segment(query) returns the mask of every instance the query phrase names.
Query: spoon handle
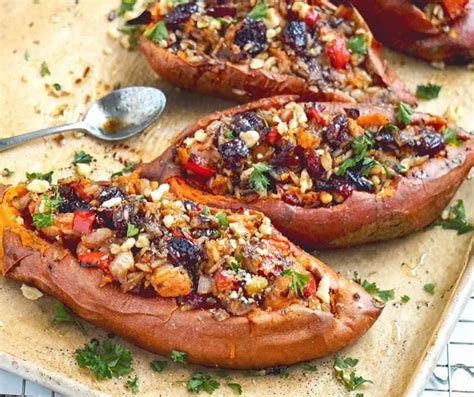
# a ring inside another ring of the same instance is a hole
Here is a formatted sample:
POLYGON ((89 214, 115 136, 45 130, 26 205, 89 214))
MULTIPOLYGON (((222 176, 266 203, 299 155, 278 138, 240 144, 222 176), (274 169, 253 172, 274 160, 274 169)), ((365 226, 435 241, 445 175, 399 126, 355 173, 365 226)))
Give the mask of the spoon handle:
POLYGON ((82 122, 78 122, 57 126, 55 126, 31 132, 14 136, 7 138, 0 139, 0 152, 14 146, 29 140, 62 132, 73 130, 80 130, 87 131, 87 126, 82 122))

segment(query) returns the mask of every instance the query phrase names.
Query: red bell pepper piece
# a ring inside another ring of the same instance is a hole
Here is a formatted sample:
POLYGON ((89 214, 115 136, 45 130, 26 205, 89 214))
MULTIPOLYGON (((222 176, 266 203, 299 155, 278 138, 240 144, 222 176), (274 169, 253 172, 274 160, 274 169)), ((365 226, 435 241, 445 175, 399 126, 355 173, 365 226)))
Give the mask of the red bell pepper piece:
POLYGON ((265 137, 266 141, 272 145, 275 145, 281 138, 281 136, 278 131, 276 127, 273 127, 267 134, 265 137))
POLYGON ((309 274, 309 279, 305 286, 303 291, 304 295, 304 296, 308 297, 312 296, 316 296, 316 284, 314 276, 310 273, 309 274))
POLYGON ((193 155, 191 155, 185 165, 185 168, 202 177, 206 178, 210 178, 216 174, 216 172, 213 168, 206 165, 200 157, 193 155))
POLYGON ((337 69, 340 69, 346 66, 349 61, 351 56, 346 44, 345 39, 337 35, 332 41, 328 42, 325 46, 325 53, 331 64, 331 65, 337 69))
POLYGON ((103 269, 107 268, 111 261, 111 257, 109 254, 101 252, 92 252, 88 253, 82 254, 77 257, 81 265, 85 267, 98 267, 103 269))
POLYGON ((311 107, 307 112, 308 117, 311 119, 317 120, 316 121, 317 123, 323 126, 327 126, 327 122, 326 121, 315 107, 311 107))
POLYGON ((96 216, 95 212, 87 211, 76 210, 74 211, 73 224, 73 230, 83 233, 89 233, 92 231, 93 225, 96 216))
POLYGON ((319 18, 320 15, 319 14, 312 6, 307 12, 304 18, 305 23, 310 26, 313 26, 319 18))

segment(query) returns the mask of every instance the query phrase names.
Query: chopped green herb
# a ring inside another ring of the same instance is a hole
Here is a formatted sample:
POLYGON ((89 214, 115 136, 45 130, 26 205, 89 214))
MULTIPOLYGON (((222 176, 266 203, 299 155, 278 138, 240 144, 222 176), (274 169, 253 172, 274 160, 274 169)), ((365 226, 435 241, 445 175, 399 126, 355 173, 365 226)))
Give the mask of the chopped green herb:
POLYGON ((88 164, 92 161, 93 157, 89 154, 82 150, 78 151, 80 152, 75 152, 74 157, 72 164, 77 165, 75 164, 82 163, 88 164))
POLYGON ((210 375, 199 371, 197 371, 192 373, 191 378, 187 382, 187 390, 192 393, 198 393, 204 391, 211 394, 220 387, 220 383, 216 380, 212 379, 210 375))
POLYGON ((136 377, 130 378, 127 381, 127 388, 133 393, 137 393, 139 389, 138 378, 138 376, 134 376, 136 377))
POLYGON ((378 162, 378 161, 371 157, 366 157, 367 152, 371 149, 374 144, 374 142, 371 132, 365 131, 363 135, 356 137, 352 143, 352 147, 355 153, 355 156, 345 160, 336 170, 336 175, 341 175, 345 174, 348 169, 356 166, 361 163, 364 167, 362 168, 361 173, 363 176, 368 174, 370 167, 376 164, 382 164, 378 162))
POLYGON ((172 350, 170 354, 170 359, 174 362, 185 364, 187 360, 187 354, 188 353, 175 350, 172 350))
POLYGON ((299 293, 303 294, 305 285, 306 285, 309 280, 309 274, 298 273, 292 269, 285 268, 282 273, 284 275, 288 275, 292 276, 292 280, 290 284, 290 288, 296 293, 301 292, 299 293))
POLYGON ((84 326, 75 316, 71 314, 67 308, 61 303, 55 303, 54 305, 55 311, 55 315, 53 321, 58 323, 63 322, 67 322, 75 324, 81 331, 84 335, 88 334, 84 326))
POLYGON ((377 296, 382 300, 385 302, 390 301, 388 300, 393 300, 395 296, 395 292, 393 289, 389 290, 380 290, 376 284, 375 282, 371 283, 366 280, 363 280, 360 284, 362 288, 363 288, 369 293, 377 296))
POLYGON ((101 380, 102 379, 121 376, 129 374, 132 370, 132 358, 129 350, 118 344, 114 344, 109 338, 103 340, 101 345, 99 341, 94 340, 88 343, 81 349, 77 349, 75 353, 75 357, 78 364, 81 368, 88 368, 95 374, 97 379, 101 380))
POLYGON ((132 162, 130 163, 128 163, 121 171, 113 173, 111 176, 114 177, 118 176, 122 176, 126 173, 132 172, 136 165, 136 163, 132 162))
POLYGON ((32 172, 34 173, 26 173, 26 176, 28 180, 35 180, 33 179, 45 180, 51 183, 52 179, 52 176, 54 171, 51 171, 47 173, 32 172))
POLYGON ((432 223, 432 226, 440 226, 445 229, 457 230, 458 235, 460 235, 474 230, 474 224, 470 222, 467 218, 464 205, 463 200, 458 200, 449 210, 448 215, 446 219, 439 219, 432 223))
POLYGON ((278 375, 282 378, 287 379, 285 378, 289 378, 290 374, 289 369, 289 367, 284 366, 279 368, 278 375))
POLYGON ((38 228, 42 228, 46 227, 51 226, 53 222, 53 218, 52 214, 42 213, 35 213, 31 215, 33 219, 33 224, 38 228))
POLYGON ((432 295, 434 295, 435 291, 436 283, 428 283, 423 286, 424 291, 432 295))
POLYGON ((345 386, 348 391, 352 391, 356 389, 360 386, 365 383, 374 383, 371 381, 365 379, 361 376, 356 375, 355 371, 355 367, 360 360, 349 357, 343 359, 337 356, 334 363, 334 371, 335 369, 337 379, 345 386))
POLYGON ((55 83, 54 82, 53 87, 56 91, 60 91, 62 87, 61 86, 59 83, 55 83))
POLYGON ((164 20, 160 20, 152 27, 144 32, 143 35, 148 38, 152 41, 156 43, 160 43, 162 41, 166 41, 168 37, 168 31, 165 24, 164 20))
POLYGON ((402 295, 404 296, 400 296, 402 297, 400 298, 403 303, 407 303, 410 299, 411 298, 407 295, 402 295))
POLYGON ((237 270, 241 268, 241 264, 239 262, 233 261, 230 264, 230 268, 233 270, 237 270))
POLYGON ((233 139, 234 136, 233 135, 232 131, 227 131, 224 135, 225 138, 228 139, 233 139))
POLYGON ((240 384, 231 382, 227 382, 226 384, 229 388, 233 390, 235 394, 240 395, 242 394, 242 388, 240 384))
POLYGON ((261 163, 257 163, 252 166, 253 169, 249 177, 249 183, 252 188, 259 192, 263 192, 267 190, 267 189, 270 184, 270 179, 264 174, 271 171, 272 167, 269 165, 261 163))
POLYGON ((443 133, 446 143, 456 145, 454 146, 459 146, 464 142, 461 140, 457 139, 457 133, 456 129, 444 127, 441 132, 443 133))
POLYGON ((229 226, 229 222, 227 216, 227 214, 223 212, 218 212, 215 216, 219 222, 222 227, 227 227, 229 226))
POLYGON ((30 54, 28 50, 25 50, 24 55, 25 62, 26 61, 28 62, 30 59, 30 54))
POLYGON ((9 178, 10 177, 11 177, 14 173, 15 172, 7 168, 4 168, 2 172, 2 176, 9 178))
POLYGON ((121 3, 119 8, 118 13, 119 16, 123 16, 127 11, 132 11, 136 2, 136 0, 121 0, 121 3))
POLYGON ((413 108, 408 104, 402 101, 397 103, 397 109, 396 116, 398 121, 406 125, 410 123, 413 112, 413 108))
POLYGON ((135 198, 137 201, 141 201, 142 202, 146 201, 143 195, 136 195, 135 198))
POLYGON ((51 75, 51 73, 47 64, 44 60, 41 64, 40 69, 40 76, 43 77, 48 76, 46 75, 51 75))
POLYGON ((358 158, 363 158, 365 157, 368 150, 373 146, 374 142, 372 135, 369 131, 365 131, 363 135, 355 137, 353 142, 352 143, 352 147, 354 150, 358 158))
POLYGON ((348 169, 354 167, 358 164, 359 160, 355 158, 347 158, 335 171, 336 175, 340 176, 345 174, 348 169))
POLYGON ((307 371, 309 371, 313 372, 317 371, 317 366, 313 364, 309 363, 301 363, 299 366, 303 369, 307 371))
POLYGON ((362 34, 356 34, 348 39, 347 44, 349 49, 351 53, 355 54, 359 54, 363 55, 367 53, 367 43, 366 36, 362 34))
POLYGON ((57 186, 54 186, 53 191, 54 189, 54 192, 53 196, 49 196, 45 193, 43 196, 42 200, 45 210, 45 212, 52 213, 56 212, 58 208, 63 200, 61 196, 60 195, 59 190, 57 186))
POLYGON ((426 85, 418 85, 416 91, 416 96, 420 99, 427 99, 425 100, 433 99, 437 98, 442 87, 439 85, 429 83, 426 85))
POLYGON ((260 0, 248 14, 248 18, 249 17, 255 20, 262 19, 266 18, 268 11, 269 8, 267 3, 266 0, 260 0))
POLYGON ((364 393, 356 393, 355 397, 364 397, 364 393))
MULTIPOLYGON (((140 25, 135 25, 131 26, 126 26, 119 28, 117 30, 125 35, 129 36, 129 40, 130 48, 136 48, 138 44, 140 36, 141 36, 141 29, 140 25)), ((114 87, 114 89, 117 89, 121 87, 119 87, 114 87)))
POLYGON ((127 228, 127 237, 132 237, 138 234, 139 232, 139 228, 133 224, 132 223, 128 223, 127 228))
POLYGON ((162 372, 166 367, 168 363, 165 361, 155 360, 150 363, 150 367, 153 371, 158 372, 162 372))
POLYGON ((204 205, 202 211, 200 213, 201 215, 206 216, 210 215, 210 210, 208 206, 206 205, 204 205))

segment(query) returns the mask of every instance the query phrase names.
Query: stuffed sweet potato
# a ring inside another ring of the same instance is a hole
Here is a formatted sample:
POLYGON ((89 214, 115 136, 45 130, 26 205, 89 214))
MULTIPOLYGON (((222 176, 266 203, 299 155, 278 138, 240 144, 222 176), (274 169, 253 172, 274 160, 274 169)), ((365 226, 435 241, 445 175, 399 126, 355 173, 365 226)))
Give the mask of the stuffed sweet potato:
POLYGON ((468 133, 439 117, 418 113, 405 103, 399 103, 397 109, 335 103, 294 102, 295 97, 281 96, 266 99, 210 115, 183 131, 172 146, 153 162, 141 165, 141 175, 171 184, 173 191, 184 197, 216 207, 236 209, 247 208, 264 212, 279 230, 291 240, 312 248, 340 247, 401 236, 422 228, 432 222, 447 204, 474 163, 474 139, 472 133, 468 133))
POLYGON ((391 103, 401 100, 412 103, 414 99, 394 73, 379 57, 379 46, 359 14, 351 7, 342 5, 337 7, 325 0, 307 2, 253 0, 238 2, 189 2, 185 3, 157 2, 138 18, 128 23, 148 24, 140 43, 140 49, 154 70, 165 79, 178 86, 241 101, 283 94, 298 94, 309 100, 352 102, 391 103))
POLYGON ((474 0, 351 0, 351 4, 355 6, 365 19, 374 33, 375 37, 385 45, 410 54, 410 55, 430 61, 446 61, 452 63, 459 63, 472 62, 474 58, 474 0))
POLYGON ((169 192, 169 185, 138 178, 135 174, 100 183, 86 180, 63 180, 57 185, 36 179, 17 186, 0 188, 0 270, 4 276, 31 284, 62 301, 81 317, 92 323, 112 331, 148 350, 162 354, 175 350, 186 352, 191 362, 207 365, 235 368, 261 368, 307 360, 333 352, 354 341, 370 328, 383 308, 356 283, 342 277, 283 237, 263 214, 249 211, 234 212, 218 210, 187 200, 181 200, 169 192))

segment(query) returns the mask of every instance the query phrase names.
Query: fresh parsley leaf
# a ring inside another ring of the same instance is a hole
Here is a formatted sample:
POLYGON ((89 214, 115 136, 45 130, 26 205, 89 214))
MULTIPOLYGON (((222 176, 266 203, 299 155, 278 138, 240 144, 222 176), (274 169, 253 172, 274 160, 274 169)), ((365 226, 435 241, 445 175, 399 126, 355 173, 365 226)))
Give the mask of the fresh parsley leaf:
POLYGON ((211 394, 220 387, 220 383, 216 380, 212 379, 210 375, 199 371, 197 371, 192 373, 191 378, 187 382, 187 390, 191 393, 198 393, 204 391, 211 394))
POLYGON ((26 61, 28 62, 29 61, 31 57, 30 58, 30 54, 28 50, 25 50, 24 55, 25 62, 26 61))
POLYGON ((129 350, 118 344, 114 344, 109 338, 103 340, 102 345, 100 345, 100 342, 94 340, 88 343, 81 349, 77 349, 75 353, 75 357, 78 364, 81 368, 88 368, 95 374, 97 379, 101 380, 102 379, 121 376, 129 374, 132 370, 132 358, 129 350))
POLYGON ((54 82, 53 87, 56 91, 60 91, 62 87, 61 86, 59 83, 55 83, 54 82))
POLYGON ((436 283, 428 283, 423 286, 424 291, 432 295, 434 295, 435 291, 436 283))
POLYGON ((137 393, 139 389, 138 378, 138 376, 133 377, 135 378, 129 378, 127 381, 127 388, 133 393, 137 393))
POLYGON ((301 363, 299 366, 304 370, 313 372, 317 371, 317 366, 313 364, 309 363, 301 363))
POLYGON ((31 215, 33 219, 33 224, 38 228, 42 228, 47 227, 52 225, 53 221, 53 216, 52 214, 42 213, 35 213, 31 215))
POLYGON ((161 372, 165 369, 168 364, 166 361, 155 360, 150 363, 150 367, 153 371, 157 372, 161 372))
POLYGON ((127 237, 131 237, 136 236, 139 232, 139 228, 133 224, 132 223, 128 223, 127 226, 127 237))
POLYGON ((47 64, 45 61, 43 61, 40 66, 40 76, 43 77, 48 76, 46 75, 51 75, 51 73, 47 64))
POLYGON ((345 174, 348 169, 353 167, 357 165, 359 161, 358 159, 354 158, 347 158, 335 171, 336 175, 340 176, 345 174))
POLYGON ((233 270, 237 270, 241 268, 241 266, 239 262, 233 261, 230 264, 230 268, 233 270))
POLYGON ((58 323, 63 322, 69 322, 74 324, 80 329, 82 333, 86 335, 88 333, 87 332, 83 324, 73 315, 69 312, 69 311, 63 304, 59 303, 55 303, 54 305, 55 311, 55 315, 53 321, 58 323))
POLYGON ((432 226, 440 226, 445 229, 457 230, 457 234, 460 235, 474 230, 474 224, 470 222, 467 218, 464 205, 463 200, 459 200, 450 208, 447 219, 440 219, 433 222, 432 226))
POLYGON ((361 175, 367 174, 371 166, 379 162, 371 157, 365 157, 367 153, 372 147, 374 145, 374 141, 373 137, 371 133, 365 130, 364 134, 355 138, 352 143, 352 148, 355 153, 355 157, 352 157, 345 160, 335 171, 336 175, 344 175, 348 169, 357 166, 361 161, 364 167, 361 171, 361 175))
POLYGON ((206 216, 210 215, 210 210, 208 206, 206 205, 204 205, 202 211, 200 213, 201 215, 206 216))
POLYGON ((7 178, 11 177, 14 173, 15 172, 7 168, 4 168, 2 172, 2 176, 3 176, 7 178))
POLYGON ((148 38, 152 41, 156 43, 160 43, 162 41, 166 41, 168 37, 168 31, 165 23, 164 20, 160 20, 152 27, 144 32, 143 35, 148 38))
POLYGON ((368 150, 372 149, 371 148, 374 144, 374 140, 371 133, 367 131, 365 131, 363 135, 355 137, 352 143, 352 147, 354 150, 358 158, 364 158, 368 150))
POLYGON ((364 397, 364 393, 356 393, 355 397, 364 397))
POLYGON ((286 269, 283 269, 282 274, 285 275, 292 275, 292 270, 288 268, 284 268, 286 269))
POLYGON ((229 226, 229 222, 227 216, 227 214, 223 212, 219 212, 215 214, 215 216, 219 222, 222 227, 227 227, 229 226))
POLYGON ((248 18, 249 17, 255 20, 262 19, 266 18, 268 11, 269 8, 267 3, 266 0, 260 0, 248 14, 248 18))
POLYGON ((136 163, 135 162, 131 162, 127 164, 121 171, 113 173, 111 176, 114 177, 118 176, 122 176, 126 173, 132 172, 136 165, 136 163))
POLYGON ((44 212, 52 213, 56 212, 63 200, 61 196, 60 195, 59 190, 57 186, 54 186, 53 191, 54 189, 54 193, 53 196, 49 196, 45 193, 43 196, 42 201, 46 211, 44 212))
POLYGON ((240 384, 231 382, 227 382, 226 384, 229 388, 233 390, 235 394, 240 395, 242 394, 242 388, 240 384))
POLYGON ((284 274, 282 275, 290 275, 292 276, 292 280, 290 283, 290 287, 297 295, 298 293, 303 294, 304 292, 304 288, 305 286, 308 282, 310 277, 309 274, 305 274, 297 272, 292 269, 284 269, 282 273, 284 274))
POLYGON ((395 296, 395 292, 394 289, 388 290, 380 290, 376 284, 375 282, 371 283, 366 280, 362 280, 361 287, 365 289, 370 294, 378 296, 382 301, 386 302, 390 300, 393 300, 395 296))
POLYGON ((136 2, 136 0, 121 0, 121 3, 119 8, 118 13, 119 16, 123 16, 127 11, 132 11, 136 2))
POLYGON ((74 157, 72 164, 75 165, 79 163, 83 163, 88 164, 93 160, 93 157, 89 154, 82 150, 78 151, 80 152, 75 152, 74 157))
POLYGON ((225 138, 228 139, 232 139, 234 137, 232 131, 227 131, 224 135, 225 138))
POLYGON ((34 173, 26 173, 26 176, 28 180, 32 180, 36 179, 45 180, 51 183, 52 179, 52 176, 54 171, 51 171, 47 173, 32 172, 34 173))
MULTIPOLYGON (((141 34, 141 30, 140 25, 135 25, 131 26, 126 26, 119 28, 117 30, 125 35, 129 36, 129 40, 130 48, 134 48, 137 47, 141 34)), ((114 87, 114 89, 117 89, 121 87, 119 87, 114 87)))
POLYGON ((406 125, 410 123, 413 112, 413 108, 408 104, 402 101, 397 103, 397 109, 396 116, 398 121, 406 125))
POLYGON ((356 389, 365 383, 373 383, 372 381, 365 379, 361 376, 356 375, 355 368, 359 360, 349 357, 343 359, 340 357, 336 357, 334 364, 334 371, 335 369, 337 379, 345 386, 348 391, 352 391, 356 389))
POLYGON ((402 295, 404 296, 400 296, 402 297, 400 298, 403 303, 407 303, 410 299, 411 298, 407 295, 402 295))
POLYGON ((425 100, 433 99, 437 98, 442 87, 439 85, 429 83, 426 85, 418 85, 416 91, 416 96, 420 99, 427 99, 425 100))
POLYGON ((170 354, 170 359, 174 362, 185 364, 187 360, 187 354, 188 353, 175 350, 172 350, 170 354))
POLYGON ((289 369, 289 367, 285 366, 283 366, 279 368, 278 372, 277 372, 280 377, 285 379, 289 378, 290 374, 289 369))
POLYGON ((272 170, 272 167, 269 165, 261 163, 256 163, 258 164, 253 164, 252 168, 253 168, 251 173, 249 177, 249 183, 252 188, 259 192, 263 192, 266 191, 270 184, 270 179, 264 174, 272 170))
POLYGON ((441 132, 443 133, 446 143, 451 144, 458 146, 462 145, 462 140, 457 139, 457 133, 456 129, 444 127, 441 132))
POLYGON ((367 53, 367 41, 365 35, 361 34, 356 34, 348 39, 347 41, 347 45, 351 53, 355 54, 359 54, 363 55, 367 53))

